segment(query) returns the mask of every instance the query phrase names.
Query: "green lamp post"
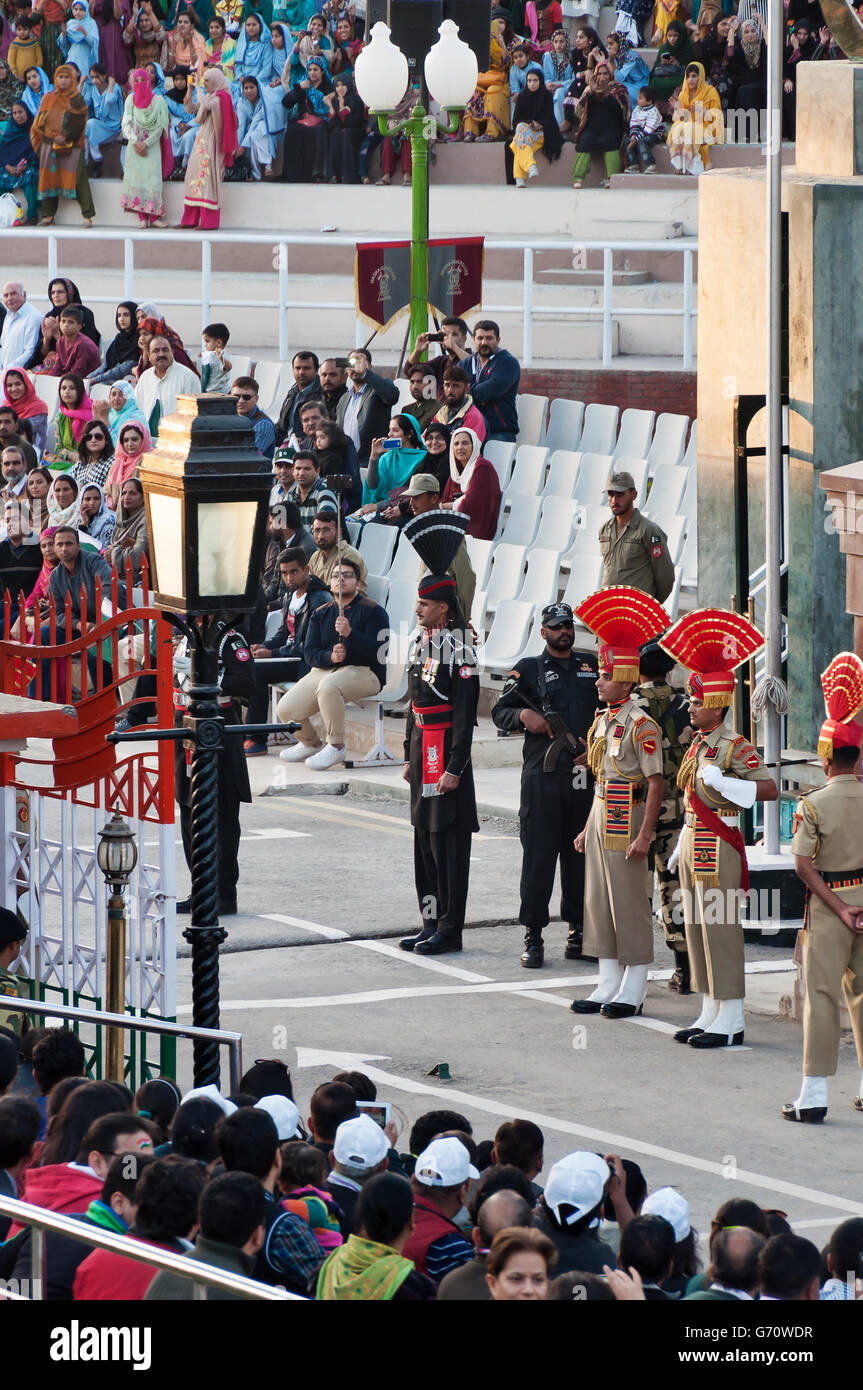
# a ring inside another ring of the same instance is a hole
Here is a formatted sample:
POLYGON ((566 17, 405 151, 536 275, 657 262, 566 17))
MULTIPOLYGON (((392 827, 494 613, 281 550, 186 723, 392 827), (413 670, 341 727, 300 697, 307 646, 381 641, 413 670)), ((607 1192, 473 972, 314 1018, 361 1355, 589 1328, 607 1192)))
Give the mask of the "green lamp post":
POLYGON ((408 119, 393 125, 388 125, 388 118, 403 98, 409 81, 409 64, 403 53, 392 43, 388 26, 380 21, 371 29, 371 41, 358 57, 355 69, 356 90, 372 114, 377 116, 382 135, 405 134, 411 139, 412 165, 411 293, 410 310, 410 347, 414 347, 418 336, 426 330, 428 322, 428 146, 438 133, 452 133, 457 129, 459 115, 476 89, 478 73, 477 59, 470 47, 459 38, 457 25, 451 20, 445 20, 438 29, 440 37, 426 56, 424 70, 426 87, 446 117, 445 121, 427 112, 420 97, 408 119))

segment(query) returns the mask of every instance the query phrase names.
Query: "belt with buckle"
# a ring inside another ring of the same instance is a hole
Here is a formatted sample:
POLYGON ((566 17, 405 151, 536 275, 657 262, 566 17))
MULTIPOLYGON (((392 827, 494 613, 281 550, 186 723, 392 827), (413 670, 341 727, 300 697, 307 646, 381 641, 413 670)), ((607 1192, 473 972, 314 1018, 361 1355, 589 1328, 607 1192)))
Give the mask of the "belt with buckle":
MULTIPOLYGON (((738 827, 738 814, 724 814, 719 812, 715 812, 721 822, 726 825, 738 827)), ((701 824, 695 813, 691 811, 686 811, 684 818, 684 822, 687 827, 694 828, 701 824)))
MULTIPOLYGON (((646 784, 642 782, 638 783, 629 783, 632 789, 632 805, 639 804, 645 799, 646 793, 646 784)), ((606 780, 600 779, 595 783, 595 795, 601 799, 605 799, 605 794, 604 789, 606 784, 606 780)), ((619 781, 624 781, 627 779, 616 779, 619 781)))

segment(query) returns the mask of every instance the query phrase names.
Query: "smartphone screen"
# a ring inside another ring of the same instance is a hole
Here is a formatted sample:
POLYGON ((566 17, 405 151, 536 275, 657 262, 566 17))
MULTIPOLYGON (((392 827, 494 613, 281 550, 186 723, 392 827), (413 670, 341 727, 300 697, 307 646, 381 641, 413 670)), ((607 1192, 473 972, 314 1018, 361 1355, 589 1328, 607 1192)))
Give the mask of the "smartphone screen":
POLYGON ((391 1104, 384 1102, 365 1102, 357 1101, 357 1109, 367 1114, 383 1129, 390 1122, 391 1112, 391 1104))

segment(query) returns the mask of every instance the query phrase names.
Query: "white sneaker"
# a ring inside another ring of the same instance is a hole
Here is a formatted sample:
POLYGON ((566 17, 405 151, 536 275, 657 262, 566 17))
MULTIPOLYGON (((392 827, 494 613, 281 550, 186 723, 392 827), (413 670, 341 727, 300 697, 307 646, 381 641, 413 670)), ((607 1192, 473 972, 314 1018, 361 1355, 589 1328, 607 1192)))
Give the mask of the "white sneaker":
POLYGON ((516 187, 522 188, 526 187, 526 180, 523 178, 516 178, 516 187))
POLYGON ((326 770, 345 761, 346 753, 345 747, 340 749, 328 743, 307 760, 307 766, 315 770, 326 770))
POLYGON ((314 754, 323 750, 312 746, 298 743, 294 745, 284 749, 279 754, 280 759, 289 763, 295 763, 303 761, 310 758, 314 754))
POLYGON ((538 169, 535 163, 528 169, 528 179, 535 179, 538 175, 538 169))

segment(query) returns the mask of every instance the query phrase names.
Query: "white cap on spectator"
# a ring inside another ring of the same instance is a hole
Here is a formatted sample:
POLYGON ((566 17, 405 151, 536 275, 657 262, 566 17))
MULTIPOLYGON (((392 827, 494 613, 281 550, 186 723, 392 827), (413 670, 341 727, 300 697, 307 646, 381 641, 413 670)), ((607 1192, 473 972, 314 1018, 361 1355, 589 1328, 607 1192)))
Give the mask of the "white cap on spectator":
POLYGON ((597 1206, 602 1199, 605 1185, 610 1175, 610 1168, 599 1155, 586 1151, 575 1151, 552 1165, 544 1191, 545 1203, 559 1221, 564 1220, 560 1215, 560 1206, 570 1206, 575 1210, 565 1218, 565 1224, 570 1225, 580 1219, 597 1206))
POLYGON ((264 1111, 270 1115, 276 1126, 279 1142, 302 1137, 299 1122, 299 1112, 295 1103, 289 1098, 279 1094, 262 1097, 256 1101, 254 1108, 264 1111))
POLYGON ((380 1164, 389 1151, 389 1142, 382 1128, 366 1114, 341 1122, 336 1131, 333 1152, 336 1163, 343 1164, 353 1168, 368 1171, 380 1164))
POLYGON ((183 1098, 183 1104, 192 1099, 199 1098, 210 1100, 220 1107, 225 1115, 229 1115, 235 1112, 238 1107, 231 1101, 222 1096, 215 1084, 211 1084, 190 1090, 183 1098))
POLYGON ((458 1138, 452 1136, 434 1139, 417 1159, 414 1174, 417 1181, 426 1186, 455 1187, 471 1179, 478 1179, 479 1173, 471 1163, 468 1151, 458 1138))
POLYGON ((676 1243, 683 1240, 690 1234, 690 1209, 687 1200, 673 1187, 664 1187, 650 1194, 644 1201, 641 1211, 643 1215, 653 1214, 662 1217, 673 1227, 676 1243))

